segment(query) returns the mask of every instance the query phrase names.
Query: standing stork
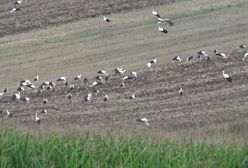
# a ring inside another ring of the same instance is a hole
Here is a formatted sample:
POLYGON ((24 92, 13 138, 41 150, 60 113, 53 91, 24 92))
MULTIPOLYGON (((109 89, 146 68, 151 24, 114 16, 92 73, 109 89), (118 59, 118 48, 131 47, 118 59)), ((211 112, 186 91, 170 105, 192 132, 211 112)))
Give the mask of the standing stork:
POLYGON ((226 81, 231 82, 232 82, 232 80, 231 76, 227 74, 223 71, 223 76, 226 81))
POLYGON ((105 95, 103 99, 104 103, 105 102, 109 100, 108 95, 105 95))
POLYGON ((68 97, 66 98, 70 100, 70 103, 72 103, 72 99, 71 101, 72 97, 72 94, 69 94, 65 97, 68 97))
POLYGON ((183 89, 181 87, 180 90, 179 89, 178 93, 181 97, 183 94, 183 89))
POLYGON ((181 56, 176 56, 171 60, 175 61, 180 62, 183 60, 179 57, 181 56))
POLYGON ((43 105, 47 104, 48 103, 48 99, 43 99, 43 105))
POLYGON ((153 10, 152 13, 152 15, 157 16, 155 17, 160 18, 160 15, 157 11, 153 10))
POLYGON ((243 57, 242 60, 245 61, 245 60, 248 56, 248 52, 246 52, 243 57))
POLYGON ((106 75, 107 77, 108 73, 104 70, 99 70, 97 73, 104 75, 106 75))
POLYGON ((57 79, 58 83, 60 81, 65 82, 67 78, 63 76, 57 79))
POLYGON ((160 26, 158 26, 158 31, 162 32, 163 33, 167 34, 169 32, 167 30, 160 26))
POLYGON ((193 56, 191 56, 187 58, 187 62, 190 62, 193 58, 193 56))
POLYGON ((126 72, 127 71, 122 68, 118 68, 118 67, 114 69, 114 72, 117 74, 122 74, 126 72))
POLYGON ((150 125, 149 120, 146 118, 140 118, 142 119, 137 119, 137 122, 141 122, 146 124, 148 127, 150 125))
POLYGON ((107 16, 103 15, 102 16, 104 21, 106 22, 110 22, 110 20, 107 16))
POLYGON ((76 80, 80 80, 82 75, 80 74, 78 75, 73 79, 76 80))
POLYGON ((8 12, 12 13, 18 11, 20 11, 20 8, 11 8, 13 9, 8 12))
POLYGON ((147 67, 149 68, 153 65, 157 63, 157 58, 155 58, 153 59, 147 63, 147 67))
POLYGON ((39 118, 37 113, 36 112, 35 118, 35 122, 38 124, 40 124, 40 116, 39 118))
POLYGON ((247 47, 243 44, 241 44, 240 47, 241 50, 245 50, 246 48, 247 47))
POLYGON ((13 117, 13 114, 7 110, 6 112, 8 117, 11 118, 13 117))
POLYGON ((15 4, 18 5, 20 5, 22 2, 22 0, 16 0, 15 4))
POLYGON ((34 81, 38 81, 39 79, 39 75, 37 75, 34 77, 34 81))
POLYGON ((215 55, 223 59, 227 59, 228 58, 225 53, 221 52, 218 52, 217 48, 216 50, 215 48, 214 53, 215 55))
POLYGON ((131 100, 136 98, 135 93, 131 94, 133 95, 130 95, 129 99, 131 100))

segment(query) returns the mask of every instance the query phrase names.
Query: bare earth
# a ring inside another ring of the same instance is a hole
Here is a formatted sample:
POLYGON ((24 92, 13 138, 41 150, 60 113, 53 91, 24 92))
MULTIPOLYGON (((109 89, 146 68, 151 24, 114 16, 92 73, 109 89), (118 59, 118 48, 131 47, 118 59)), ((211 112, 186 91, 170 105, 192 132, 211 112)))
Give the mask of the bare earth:
POLYGON ((28 130, 36 127, 32 119, 35 113, 42 110, 42 98, 48 98, 49 102, 46 106, 49 114, 45 115, 40 114, 42 121, 40 128, 48 129, 59 128, 66 129, 87 128, 92 127, 100 130, 105 128, 116 129, 123 129, 133 131, 142 127, 135 120, 140 117, 146 117, 151 121, 150 132, 168 132, 186 129, 204 128, 214 125, 245 120, 248 116, 247 110, 248 90, 248 69, 247 62, 241 60, 244 53, 239 50, 239 44, 248 42, 248 20, 244 16, 248 8, 248 2, 244 0, 239 1, 209 0, 193 0, 156 7, 161 16, 172 18, 175 22, 174 27, 164 26, 170 32, 166 35, 157 31, 156 19, 150 14, 153 8, 149 7, 141 10, 125 13, 110 15, 112 22, 104 23, 100 17, 88 19, 42 30, 33 30, 25 33, 3 36, 0 40, 0 87, 13 89, 9 96, 0 99, 0 110, 4 111, 8 109, 14 113, 14 117, 8 120, 4 112, 0 119, 2 124, 13 128, 17 127, 28 130), (38 85, 43 81, 54 81, 61 76, 68 76, 70 84, 75 84, 76 89, 72 91, 73 95, 72 104, 65 97, 69 91, 61 85, 51 92, 39 94, 30 90, 20 94, 29 96, 31 99, 29 104, 10 101, 11 95, 17 86, 18 82, 23 79, 32 79, 38 73, 42 79, 36 84, 38 85), (81 73, 85 77, 89 78, 92 83, 96 75, 96 71, 104 69, 111 74, 110 81, 103 85, 97 87, 100 91, 99 95, 93 97, 92 102, 82 102, 83 96, 92 91, 82 82, 73 81, 74 76, 81 73), (134 70, 138 72, 138 79, 127 82, 124 89, 119 86, 121 78, 112 74, 115 67, 122 67, 130 71, 134 70), (212 61, 206 62, 196 58, 196 52, 202 49, 206 50, 212 61), (218 60, 212 53, 215 48, 226 53, 230 57, 224 61, 218 60), (146 63, 155 56, 158 60, 158 65, 151 70, 146 69, 146 63), (230 83, 223 80, 222 69, 232 76, 234 82, 230 83), (178 54, 184 59, 181 63, 172 63, 171 59, 178 54), (186 63, 185 59, 190 55, 194 55, 194 60, 190 63, 186 63), (102 98, 107 93, 110 99, 108 102, 103 102, 102 98), (179 96, 177 92, 182 86, 185 95, 179 96), (132 93, 136 93, 136 100, 127 99, 132 93))

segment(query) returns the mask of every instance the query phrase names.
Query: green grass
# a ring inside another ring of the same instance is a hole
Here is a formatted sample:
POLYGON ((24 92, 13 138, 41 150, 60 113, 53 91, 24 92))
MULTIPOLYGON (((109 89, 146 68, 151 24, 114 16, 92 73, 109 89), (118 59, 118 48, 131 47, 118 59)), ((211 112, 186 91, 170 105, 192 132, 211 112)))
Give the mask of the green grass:
POLYGON ((0 168, 9 167, 42 167, 46 168, 51 167, 64 167, 68 168, 83 167, 147 167, 157 167, 212 167, 248 167, 248 146, 241 148, 235 148, 234 146, 224 145, 214 145, 202 143, 198 143, 189 141, 181 142, 173 142, 170 140, 163 139, 159 140, 149 140, 144 137, 138 136, 134 137, 116 136, 109 134, 105 136, 93 135, 86 134, 80 135, 73 134, 63 135, 54 134, 40 138, 34 137, 28 134, 22 134, 6 131, 0 135, 0 168))

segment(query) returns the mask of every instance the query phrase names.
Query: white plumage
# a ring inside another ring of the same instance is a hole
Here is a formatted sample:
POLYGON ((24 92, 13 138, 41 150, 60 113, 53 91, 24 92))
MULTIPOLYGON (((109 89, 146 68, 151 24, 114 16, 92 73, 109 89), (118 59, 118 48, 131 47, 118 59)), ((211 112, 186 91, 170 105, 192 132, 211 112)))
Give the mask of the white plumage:
POLYGON ((36 112, 35 118, 35 122, 38 124, 40 124, 40 118, 39 118, 37 113, 36 112))
POLYGON ((106 22, 110 22, 110 20, 107 16, 103 15, 102 16, 104 21, 106 22))
POLYGON ((165 29, 159 26, 158 28, 158 32, 159 31, 166 34, 167 33, 169 32, 165 29))
POLYGON ((153 65, 157 63, 157 58, 155 58, 153 59, 147 63, 147 67, 149 68, 153 65))
POLYGON ((57 81, 64 81, 62 82, 66 81, 67 78, 63 76, 59 78, 58 77, 57 81))
POLYGON ((232 82, 232 80, 231 76, 227 74, 223 71, 223 76, 226 81, 231 82, 232 82))
POLYGON ((181 87, 178 92, 178 94, 182 96, 183 94, 183 89, 181 87))
POLYGON ((181 62, 183 60, 179 57, 181 56, 176 56, 171 60, 181 62))
POLYGON ((248 56, 248 52, 246 53, 245 53, 242 59, 244 61, 248 56))
POLYGON ((81 74, 77 75, 76 76, 74 79, 75 80, 80 80, 82 76, 81 74))
POLYGON ((156 16, 156 17, 160 18, 160 16, 158 12, 154 10, 152 11, 152 15, 156 16))
POLYGON ((166 19, 158 18, 157 21, 158 24, 163 23, 167 23, 171 26, 175 25, 174 24, 170 19, 166 19))
POLYGON ((148 127, 150 125, 149 120, 146 118, 140 118, 142 119, 137 119, 138 122, 142 122, 146 124, 148 127))

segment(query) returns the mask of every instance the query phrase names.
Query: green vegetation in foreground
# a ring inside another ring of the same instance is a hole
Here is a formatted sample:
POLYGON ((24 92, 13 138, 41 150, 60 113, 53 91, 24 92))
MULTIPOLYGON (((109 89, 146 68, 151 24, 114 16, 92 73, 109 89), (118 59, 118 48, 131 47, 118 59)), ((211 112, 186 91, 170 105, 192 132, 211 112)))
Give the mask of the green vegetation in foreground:
POLYGON ((181 143, 169 141, 164 139, 152 141, 140 136, 132 137, 116 136, 110 135, 104 136, 94 135, 92 136, 88 134, 78 136, 74 134, 66 135, 52 135, 40 138, 34 137, 30 135, 18 134, 6 131, 0 135, 0 168, 11 167, 26 167, 30 168, 35 167, 45 167, 43 168, 54 167, 65 168, 69 167, 73 168, 78 167, 148 167, 148 168, 155 167, 211 167, 217 168, 238 167, 248 167, 248 147, 241 148, 237 148, 227 145, 211 145, 203 143, 185 142, 181 143))

